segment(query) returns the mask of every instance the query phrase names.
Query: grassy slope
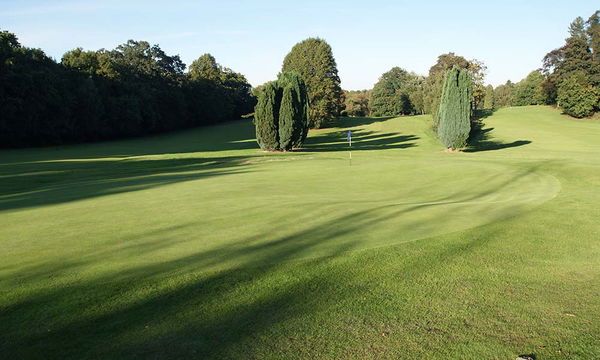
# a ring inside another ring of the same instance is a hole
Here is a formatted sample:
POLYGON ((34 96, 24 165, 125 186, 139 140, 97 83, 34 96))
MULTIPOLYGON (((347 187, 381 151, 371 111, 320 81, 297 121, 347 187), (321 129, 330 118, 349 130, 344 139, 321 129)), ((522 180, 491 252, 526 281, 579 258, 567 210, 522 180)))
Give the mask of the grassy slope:
POLYGON ((443 154, 427 129, 427 117, 345 120, 336 128, 313 132, 304 151, 270 155, 256 150, 251 125, 245 122, 144 139, 50 149, 7 151, 0 154, 0 352, 15 358, 283 358, 366 359, 426 357, 430 359, 465 358, 511 359, 520 354, 536 354, 537 359, 600 357, 600 227, 597 220, 600 214, 600 123, 570 120, 545 107, 505 108, 486 119, 487 134, 466 154, 443 154), (347 127, 354 126, 353 162, 350 166, 344 140, 347 127))

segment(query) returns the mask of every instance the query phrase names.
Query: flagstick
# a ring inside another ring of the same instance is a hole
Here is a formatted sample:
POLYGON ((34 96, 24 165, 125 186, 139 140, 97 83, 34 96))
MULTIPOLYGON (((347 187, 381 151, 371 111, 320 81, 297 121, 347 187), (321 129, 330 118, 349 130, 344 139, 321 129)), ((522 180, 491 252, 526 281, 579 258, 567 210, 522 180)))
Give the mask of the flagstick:
POLYGON ((351 151, 352 141, 350 136, 349 145, 349 162, 351 167, 352 161, 352 155, 351 151))

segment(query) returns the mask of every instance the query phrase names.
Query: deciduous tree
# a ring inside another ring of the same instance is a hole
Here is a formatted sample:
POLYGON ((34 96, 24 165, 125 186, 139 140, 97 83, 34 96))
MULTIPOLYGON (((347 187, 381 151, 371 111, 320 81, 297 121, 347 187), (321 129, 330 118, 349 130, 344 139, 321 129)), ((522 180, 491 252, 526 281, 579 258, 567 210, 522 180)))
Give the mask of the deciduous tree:
POLYGON ((494 104, 494 89, 492 85, 487 85, 485 89, 484 108, 487 109, 493 109, 495 105, 494 104))
POLYGON ((327 123, 337 116, 343 108, 343 93, 340 86, 340 81, 336 64, 331 47, 325 40, 317 38, 309 38, 295 45, 285 58, 282 67, 282 72, 296 72, 301 76, 306 84, 310 107, 309 112, 309 116, 312 126, 316 128, 324 127, 327 123))

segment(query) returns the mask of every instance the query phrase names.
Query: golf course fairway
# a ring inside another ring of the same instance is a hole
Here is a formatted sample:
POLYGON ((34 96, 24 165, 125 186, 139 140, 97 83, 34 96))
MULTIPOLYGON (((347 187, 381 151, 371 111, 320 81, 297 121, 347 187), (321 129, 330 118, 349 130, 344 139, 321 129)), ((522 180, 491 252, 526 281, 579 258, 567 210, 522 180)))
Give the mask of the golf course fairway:
POLYGON ((258 149, 251 120, 132 140, 0 152, 0 353, 15 359, 455 359, 513 359, 523 354, 538 359, 600 359, 600 121, 574 120, 547 106, 501 108, 483 119, 483 132, 463 153, 444 153, 430 128, 429 115, 393 118, 342 118, 326 129, 311 130, 304 148, 290 152, 268 153, 258 149), (352 130, 352 155, 345 137, 352 130))

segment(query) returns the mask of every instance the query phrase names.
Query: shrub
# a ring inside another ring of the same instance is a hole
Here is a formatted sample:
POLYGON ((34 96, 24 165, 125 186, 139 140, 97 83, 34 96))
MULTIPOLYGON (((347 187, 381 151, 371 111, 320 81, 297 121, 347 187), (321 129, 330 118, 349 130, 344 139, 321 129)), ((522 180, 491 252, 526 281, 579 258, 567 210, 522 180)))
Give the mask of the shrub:
POLYGON ((307 136, 309 123, 308 114, 308 99, 305 85, 301 77, 295 73, 282 73, 278 80, 265 84, 258 95, 258 102, 255 108, 255 122, 257 142, 262 149, 270 151, 281 150, 285 151, 301 146, 307 136))

